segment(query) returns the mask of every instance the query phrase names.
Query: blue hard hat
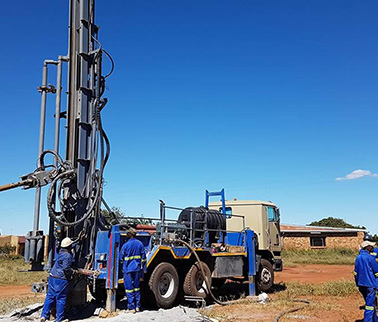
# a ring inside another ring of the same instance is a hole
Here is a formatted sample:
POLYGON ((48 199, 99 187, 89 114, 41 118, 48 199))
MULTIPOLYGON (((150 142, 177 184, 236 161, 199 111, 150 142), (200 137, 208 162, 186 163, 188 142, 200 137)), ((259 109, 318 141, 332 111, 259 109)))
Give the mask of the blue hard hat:
POLYGON ((372 235, 368 233, 365 233, 364 236, 363 240, 365 241, 369 241, 374 242, 372 235))

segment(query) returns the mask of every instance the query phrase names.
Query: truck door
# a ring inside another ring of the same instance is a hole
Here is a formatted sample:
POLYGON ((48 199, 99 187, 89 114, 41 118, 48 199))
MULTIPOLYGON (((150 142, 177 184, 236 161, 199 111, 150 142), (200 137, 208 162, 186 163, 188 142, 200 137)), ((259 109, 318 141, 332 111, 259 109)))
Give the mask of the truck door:
POLYGON ((269 206, 268 205, 267 210, 269 225, 269 229, 271 244, 271 250, 274 252, 279 252, 281 251, 280 240, 280 228, 279 213, 276 207, 269 206))

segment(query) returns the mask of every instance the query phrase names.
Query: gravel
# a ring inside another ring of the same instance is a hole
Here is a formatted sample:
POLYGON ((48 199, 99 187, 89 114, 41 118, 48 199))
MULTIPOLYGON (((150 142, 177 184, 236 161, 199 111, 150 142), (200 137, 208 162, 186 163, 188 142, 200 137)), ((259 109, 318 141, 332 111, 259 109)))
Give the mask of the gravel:
MULTIPOLYGON (((136 313, 126 313, 123 311, 116 311, 113 317, 108 316, 106 319, 98 317, 104 309, 95 306, 91 304, 79 310, 70 319, 71 321, 80 322, 98 321, 107 322, 146 322, 150 321, 157 322, 191 322, 210 321, 205 317, 201 316, 196 309, 182 306, 175 307, 170 309, 148 310, 136 313)), ((26 321, 33 322, 39 321, 42 309, 42 304, 34 304, 22 309, 16 310, 9 314, 4 316, 0 316, 0 322, 26 321)))

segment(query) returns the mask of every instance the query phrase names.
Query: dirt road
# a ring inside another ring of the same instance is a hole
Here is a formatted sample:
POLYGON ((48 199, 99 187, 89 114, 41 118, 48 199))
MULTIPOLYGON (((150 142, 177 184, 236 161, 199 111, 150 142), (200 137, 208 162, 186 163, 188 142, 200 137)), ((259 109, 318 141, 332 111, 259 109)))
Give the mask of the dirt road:
POLYGON ((31 285, 17 285, 11 286, 8 285, 4 286, 0 286, 0 299, 2 299, 12 297, 20 297, 29 296, 32 294, 31 291, 31 285))
POLYGON ((345 279, 349 280, 353 279, 353 271, 354 267, 351 265, 299 265, 294 267, 285 267, 283 271, 275 273, 275 283, 283 282, 284 283, 290 282, 313 283, 320 283, 332 281, 336 281, 341 279, 345 279))

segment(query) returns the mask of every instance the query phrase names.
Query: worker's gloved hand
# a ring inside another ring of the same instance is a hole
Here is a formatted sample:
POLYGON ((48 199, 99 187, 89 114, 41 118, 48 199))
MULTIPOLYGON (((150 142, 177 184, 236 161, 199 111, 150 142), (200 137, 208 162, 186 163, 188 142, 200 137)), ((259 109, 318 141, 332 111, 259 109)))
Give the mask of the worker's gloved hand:
POLYGON ((63 270, 65 276, 68 281, 74 280, 73 279, 77 271, 70 267, 68 267, 63 270))

